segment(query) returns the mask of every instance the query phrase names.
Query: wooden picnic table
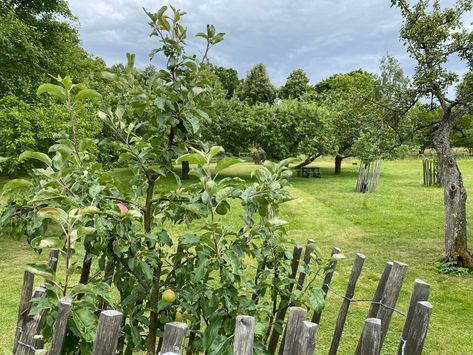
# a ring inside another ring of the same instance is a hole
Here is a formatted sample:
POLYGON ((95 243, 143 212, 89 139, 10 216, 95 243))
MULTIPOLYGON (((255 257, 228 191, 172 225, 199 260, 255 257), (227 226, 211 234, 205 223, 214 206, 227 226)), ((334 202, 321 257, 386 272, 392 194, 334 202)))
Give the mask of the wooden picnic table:
POLYGON ((297 170, 297 176, 299 176, 309 178, 321 178, 321 174, 320 167, 306 166, 302 167, 297 170))

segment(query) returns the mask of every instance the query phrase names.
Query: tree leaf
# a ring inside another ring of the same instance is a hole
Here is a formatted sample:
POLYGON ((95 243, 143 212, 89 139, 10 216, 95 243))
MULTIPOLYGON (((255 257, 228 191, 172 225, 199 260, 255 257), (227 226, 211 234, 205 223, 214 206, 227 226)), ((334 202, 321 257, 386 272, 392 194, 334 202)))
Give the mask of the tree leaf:
POLYGON ((52 162, 48 155, 45 154, 40 152, 38 152, 26 151, 21 154, 20 155, 18 159, 20 161, 22 161, 26 159, 35 159, 45 163, 46 164, 51 168, 52 162))
POLYGON ((23 179, 15 179, 7 182, 3 187, 3 191, 23 190, 25 190, 33 186, 33 185, 29 180, 23 179))
POLYGON ((175 161, 178 163, 180 163, 184 161, 188 161, 191 164, 198 164, 196 165, 201 166, 205 165, 206 162, 204 157, 199 154, 195 153, 189 153, 181 156, 175 161))
POLYGON ((2 163, 10 159, 9 157, 1 157, 0 155, 0 163, 2 163))
POLYGON ((90 99, 97 99, 102 97, 103 96, 96 91, 92 89, 83 89, 85 90, 81 90, 78 94, 75 95, 74 99, 76 102, 81 100, 90 99))
POLYGON ((46 264, 38 264, 32 263, 26 265, 25 270, 30 272, 36 275, 42 276, 48 278, 54 278, 54 273, 52 269, 46 264))
POLYGON ((221 172, 223 170, 233 165, 243 162, 242 160, 234 157, 226 157, 218 161, 218 162, 215 168, 215 173, 217 174, 221 172))
POLYGON ((50 84, 43 84, 38 88, 37 93, 38 96, 44 93, 46 93, 50 95, 58 98, 63 102, 65 102, 67 97, 67 93, 65 89, 62 87, 58 85, 50 84))
POLYGON ((323 310, 325 306, 325 302, 324 293, 322 289, 320 288, 313 288, 309 290, 308 295, 308 303, 311 309, 317 312, 319 312, 323 310))
POLYGON ((219 154, 225 151, 223 147, 219 146, 214 146, 210 148, 210 154, 211 158, 213 158, 219 154))
POLYGON ((187 249, 200 243, 200 237, 194 234, 190 233, 185 233, 187 234, 183 234, 179 239, 179 244, 182 248, 187 249))

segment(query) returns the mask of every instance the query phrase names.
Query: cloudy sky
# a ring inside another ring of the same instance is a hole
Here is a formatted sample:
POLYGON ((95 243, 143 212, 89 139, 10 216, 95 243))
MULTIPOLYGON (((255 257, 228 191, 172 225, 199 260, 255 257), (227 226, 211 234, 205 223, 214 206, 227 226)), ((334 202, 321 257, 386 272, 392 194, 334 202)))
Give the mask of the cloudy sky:
MULTIPOLYGON (((183 20, 191 35, 204 30, 207 23, 214 24, 219 32, 226 32, 225 40, 211 51, 210 58, 214 64, 237 69, 240 77, 244 77, 254 64, 262 62, 266 65, 273 84, 282 85, 290 71, 302 67, 314 83, 337 72, 346 72, 360 68, 373 72, 377 71, 380 58, 387 53, 395 56, 407 72, 412 72, 413 65, 399 39, 399 29, 401 25, 401 17, 398 9, 390 7, 390 0, 178 0, 174 0, 172 4, 188 13, 183 20)), ((72 11, 80 20, 79 29, 83 44, 88 51, 105 59, 108 64, 124 62, 126 52, 136 53, 138 65, 143 67, 149 64, 148 53, 157 46, 156 39, 148 37, 149 29, 143 7, 150 11, 157 11, 166 2, 154 0, 69 0, 72 11)), ((201 42, 193 39, 190 43, 194 51, 199 51, 201 42)), ((441 4, 450 5, 454 0, 443 0, 441 4)))

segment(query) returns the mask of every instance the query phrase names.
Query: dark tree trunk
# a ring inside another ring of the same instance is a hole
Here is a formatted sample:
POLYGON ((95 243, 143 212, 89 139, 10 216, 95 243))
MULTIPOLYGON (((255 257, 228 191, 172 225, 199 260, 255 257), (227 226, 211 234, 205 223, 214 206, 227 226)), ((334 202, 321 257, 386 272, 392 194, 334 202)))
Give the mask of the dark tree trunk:
POLYGON ((444 217, 445 261, 455 261, 458 265, 473 269, 473 258, 467 248, 467 235, 466 204, 467 194, 463 184, 462 176, 455 159, 454 154, 449 142, 449 135, 454 124, 453 124, 447 116, 441 123, 436 133, 434 140, 434 145, 438 155, 440 175, 444 185, 444 217))
POLYGON ((189 179, 189 174, 190 168, 189 163, 188 161, 184 161, 181 163, 182 169, 182 179, 185 180, 189 179))
POLYGON ((339 175, 341 172, 341 170, 342 160, 345 158, 339 155, 336 155, 335 158, 335 174, 339 175))

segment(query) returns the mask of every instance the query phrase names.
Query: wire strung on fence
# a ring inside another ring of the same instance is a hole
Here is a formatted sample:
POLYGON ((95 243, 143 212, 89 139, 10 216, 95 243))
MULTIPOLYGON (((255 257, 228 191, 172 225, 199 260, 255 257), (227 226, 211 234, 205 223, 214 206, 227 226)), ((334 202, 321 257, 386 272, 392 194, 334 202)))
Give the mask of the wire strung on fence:
POLYGON ((375 301, 367 299, 357 299, 349 298, 339 293, 331 288, 329 284, 324 284, 325 287, 333 294, 352 303, 366 303, 371 304, 378 305, 382 307, 393 311, 399 314, 404 317, 407 317, 407 314, 397 309, 384 304, 380 301, 375 301))

